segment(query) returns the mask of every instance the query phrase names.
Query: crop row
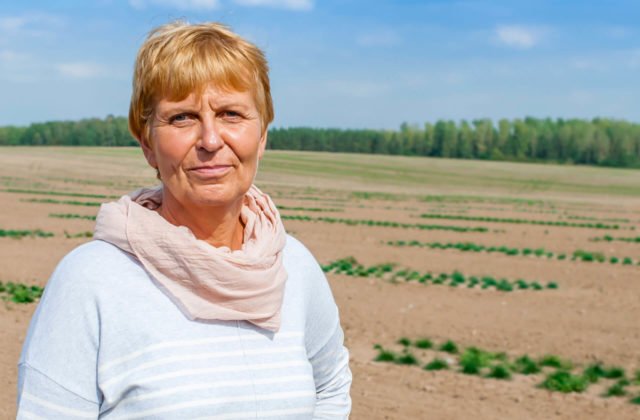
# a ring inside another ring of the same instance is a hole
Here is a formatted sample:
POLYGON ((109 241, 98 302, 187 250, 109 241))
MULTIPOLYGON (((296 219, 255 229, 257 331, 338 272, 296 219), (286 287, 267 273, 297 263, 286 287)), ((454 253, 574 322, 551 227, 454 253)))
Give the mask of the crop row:
POLYGON ((41 297, 44 289, 38 286, 29 286, 19 283, 8 282, 6 283, 0 282, 0 296, 3 300, 18 303, 30 303, 41 297))
POLYGON ((3 189, 2 192, 17 193, 23 194, 46 195, 58 196, 77 197, 91 198, 106 199, 115 199, 120 197, 116 195, 93 194, 83 193, 62 192, 56 191, 34 190, 24 189, 3 189))
POLYGON ((48 199, 50 198, 42 199, 33 198, 31 199, 26 199, 20 200, 26 202, 38 203, 55 204, 61 204, 70 205, 83 206, 98 207, 103 203, 99 202, 93 202, 70 200, 66 200, 48 199))
POLYGON ((613 225, 600 223, 578 223, 562 221, 537 220, 533 219, 503 218, 494 217, 476 216, 453 215, 447 214, 439 214, 428 213, 419 215, 422 218, 455 220, 505 223, 518 224, 527 224, 552 226, 582 228, 601 229, 620 229, 620 226, 616 224, 613 225))
POLYGON ((55 235, 50 232, 43 231, 39 229, 33 230, 8 230, 0 229, 0 237, 8 237, 12 238, 19 239, 26 237, 51 237, 55 235))
POLYGON ((53 218, 74 219, 80 219, 96 221, 96 216, 86 215, 74 214, 64 213, 66 214, 56 213, 52 213, 48 216, 53 218))
POLYGON ((354 226, 357 225, 361 225, 381 227, 389 227, 409 229, 432 230, 442 230, 460 232, 486 232, 489 230, 484 227, 466 227, 441 225, 414 224, 397 222, 359 219, 350 219, 326 217, 313 217, 301 215, 283 215, 280 217, 284 220, 308 221, 315 222, 338 223, 354 226))
MULTIPOLYGON (((508 256, 528 256, 551 259, 562 260, 567 260, 568 256, 565 252, 557 254, 542 248, 516 248, 504 246, 487 246, 470 242, 443 243, 441 242, 422 242, 415 240, 409 241, 400 240, 396 241, 388 241, 387 245, 402 247, 404 246, 415 247, 423 247, 442 250, 453 249, 465 252, 472 252, 501 253, 508 256)), ((603 253, 580 250, 576 250, 568 258, 572 261, 597 262, 608 262, 612 264, 622 263, 624 265, 630 265, 634 264, 634 259, 630 257, 616 257, 614 256, 607 258, 603 253)), ((640 265, 640 259, 636 262, 640 265)))
POLYGON ((598 237, 590 238, 590 241, 597 242, 605 241, 607 242, 618 241, 634 243, 640 243, 640 236, 636 237, 613 237, 610 235, 605 235, 601 237, 598 237))
POLYGON ((616 366, 607 366, 600 362, 593 363, 579 370, 574 363, 554 355, 548 355, 538 358, 533 358, 527 355, 511 358, 504 352, 491 352, 474 347, 461 350, 455 342, 448 340, 439 345, 427 338, 421 338, 413 341, 403 337, 396 342, 403 347, 399 353, 376 344, 373 348, 379 352, 374 360, 380 362, 387 362, 402 365, 413 365, 420 366, 425 370, 432 371, 454 369, 463 374, 474 375, 501 380, 510 380, 515 374, 524 375, 545 375, 538 387, 552 391, 567 393, 586 391, 591 384, 605 380, 616 381, 605 389, 603 397, 616 397, 630 395, 628 388, 634 387, 637 395, 629 400, 635 404, 640 404, 640 369, 636 370, 632 377, 628 377, 624 368, 616 366), (415 351, 421 351, 425 354, 427 350, 437 356, 427 363, 420 360, 415 351), (447 356, 440 356, 436 353, 443 353, 447 356))
POLYGON ((279 205, 276 207, 280 210, 297 211, 319 212, 341 212, 344 210, 342 209, 332 208, 328 208, 306 207, 291 207, 279 205))
POLYGON ((80 232, 78 233, 72 234, 68 233, 65 229, 64 234, 67 239, 76 238, 92 238, 93 236, 93 232, 89 231, 80 232))
POLYGON ((522 279, 511 281, 504 278, 498 279, 491 276, 466 276, 458 271, 436 274, 432 272, 421 273, 417 271, 404 268, 399 268, 393 263, 385 263, 366 267, 360 264, 352 257, 347 257, 322 266, 322 270, 327 273, 342 274, 357 277, 376 277, 395 282, 401 279, 408 282, 414 281, 425 284, 442 285, 447 285, 452 287, 465 286, 469 288, 479 287, 483 289, 493 288, 499 291, 508 292, 516 290, 528 290, 558 289, 557 282, 549 282, 544 286, 536 281, 526 281, 522 279))

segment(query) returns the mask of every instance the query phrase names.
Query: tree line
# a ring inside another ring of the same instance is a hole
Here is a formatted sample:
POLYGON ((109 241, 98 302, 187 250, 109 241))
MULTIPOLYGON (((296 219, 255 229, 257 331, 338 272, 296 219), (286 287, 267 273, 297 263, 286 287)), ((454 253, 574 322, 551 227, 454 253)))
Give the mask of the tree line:
MULTIPOLYGON (((502 119, 495 123, 489 119, 455 122, 447 119, 421 125, 402 124, 398 130, 291 128, 271 128, 267 145, 268 149, 362 153, 476 159, 571 163, 623 167, 640 167, 640 124, 619 120, 596 118, 591 120, 575 119, 541 119, 529 117, 515 120, 502 119)), ((25 127, 0 127, 0 145, 59 145, 82 146, 131 146, 138 145, 127 129, 127 120, 123 117, 108 116, 104 119, 35 123, 25 127)))

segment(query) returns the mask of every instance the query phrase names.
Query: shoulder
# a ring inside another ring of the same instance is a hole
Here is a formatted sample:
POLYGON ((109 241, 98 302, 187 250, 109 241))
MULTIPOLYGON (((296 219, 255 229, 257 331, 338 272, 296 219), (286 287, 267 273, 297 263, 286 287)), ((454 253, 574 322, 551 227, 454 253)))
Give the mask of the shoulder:
POLYGON ((98 240, 95 240, 79 246, 73 250, 62 259, 56 268, 52 277, 73 277, 80 276, 87 280, 96 277, 103 278, 116 271, 121 271, 123 267, 134 266, 138 265, 135 258, 116 247, 106 242, 98 240))
POLYGON ((285 247, 283 253, 283 260, 288 272, 302 270, 307 273, 312 272, 322 272, 318 262, 309 249, 301 242, 292 236, 287 234, 285 247))

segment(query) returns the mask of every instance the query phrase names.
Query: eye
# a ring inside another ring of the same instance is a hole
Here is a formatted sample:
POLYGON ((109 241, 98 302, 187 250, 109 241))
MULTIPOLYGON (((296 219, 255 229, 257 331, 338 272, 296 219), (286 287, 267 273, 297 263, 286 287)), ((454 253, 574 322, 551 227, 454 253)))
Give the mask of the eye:
POLYGON ((232 110, 224 110, 219 113, 222 118, 232 121, 241 119, 243 115, 236 111, 232 110))
POLYGON ((169 123, 178 125, 186 123, 196 118, 197 117, 193 114, 187 113, 181 113, 173 115, 169 119, 169 123))

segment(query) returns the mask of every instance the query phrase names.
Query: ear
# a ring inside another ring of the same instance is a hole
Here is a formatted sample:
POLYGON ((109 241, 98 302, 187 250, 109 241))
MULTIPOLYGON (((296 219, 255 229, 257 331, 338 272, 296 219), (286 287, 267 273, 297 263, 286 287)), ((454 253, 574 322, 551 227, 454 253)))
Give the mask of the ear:
POLYGON ((261 137, 259 143, 258 156, 258 160, 261 160, 264 154, 266 147, 268 133, 268 129, 265 129, 264 132, 261 137))

